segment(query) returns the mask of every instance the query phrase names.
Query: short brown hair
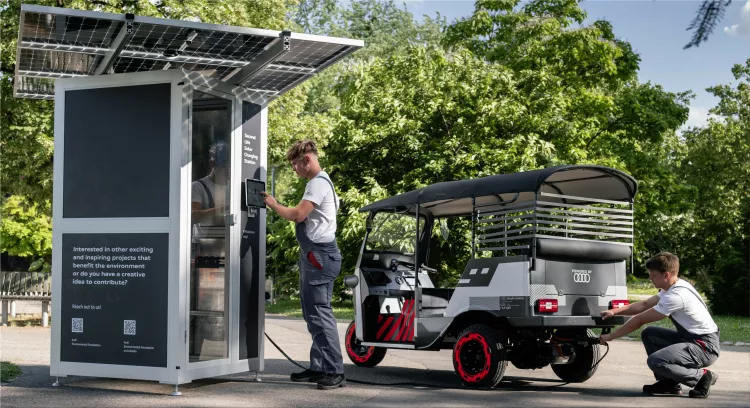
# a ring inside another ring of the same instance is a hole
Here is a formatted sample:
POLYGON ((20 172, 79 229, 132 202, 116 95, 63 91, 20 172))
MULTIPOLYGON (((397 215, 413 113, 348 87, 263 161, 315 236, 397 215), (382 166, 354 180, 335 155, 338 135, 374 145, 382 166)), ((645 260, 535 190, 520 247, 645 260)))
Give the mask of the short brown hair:
POLYGON ((678 275, 679 271, 679 258, 675 255, 668 252, 660 252, 652 257, 646 262, 645 266, 648 270, 652 270, 657 271, 662 273, 669 272, 674 275, 678 275))
POLYGON ((312 153, 318 156, 318 151, 317 146, 315 142, 311 140, 297 140, 293 145, 286 153, 286 159, 290 162, 294 160, 299 158, 308 153, 312 153))

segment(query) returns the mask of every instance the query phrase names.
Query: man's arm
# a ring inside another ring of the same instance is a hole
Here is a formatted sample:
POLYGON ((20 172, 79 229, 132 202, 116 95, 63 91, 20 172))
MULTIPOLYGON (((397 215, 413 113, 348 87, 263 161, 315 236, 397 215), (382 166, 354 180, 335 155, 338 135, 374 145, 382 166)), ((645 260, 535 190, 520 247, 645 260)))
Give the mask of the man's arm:
POLYGON ((223 214, 225 210, 225 206, 202 209, 202 204, 199 202, 192 202, 191 205, 192 215, 191 219, 193 224, 201 222, 207 219, 210 220, 212 217, 223 214))
POLYGON ((307 200, 301 200, 297 206, 292 208, 281 205, 274 197, 265 192, 264 193, 266 206, 279 214, 284 219, 298 223, 304 221, 314 208, 313 203, 307 200))
POLYGON ((667 316, 649 307, 649 309, 635 316, 629 320, 610 334, 600 336, 602 344, 628 334, 636 330, 645 324, 660 320, 667 316))
POLYGON ((618 315, 634 316, 644 312, 653 307, 659 302, 659 296, 655 295, 643 301, 636 302, 632 304, 615 309, 611 309, 606 311, 601 312, 602 319, 605 320, 613 316, 618 315))

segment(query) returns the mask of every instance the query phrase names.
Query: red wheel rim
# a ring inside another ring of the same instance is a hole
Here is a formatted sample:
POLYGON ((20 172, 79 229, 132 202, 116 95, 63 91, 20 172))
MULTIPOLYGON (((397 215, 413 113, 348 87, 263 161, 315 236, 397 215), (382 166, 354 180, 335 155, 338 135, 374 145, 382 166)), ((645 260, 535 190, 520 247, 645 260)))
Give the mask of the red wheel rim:
POLYGON ((472 383, 477 383, 483 380, 488 374, 490 370, 491 358, 491 353, 489 345, 485 338, 477 333, 469 333, 459 339, 456 345, 454 355, 454 361, 459 375, 465 382, 472 383))
POLYGON ((352 360, 357 363, 364 363, 369 360, 374 352, 375 348, 374 346, 368 347, 361 346, 356 337, 356 325, 354 324, 348 328, 346 335, 346 343, 345 345, 347 353, 352 360))

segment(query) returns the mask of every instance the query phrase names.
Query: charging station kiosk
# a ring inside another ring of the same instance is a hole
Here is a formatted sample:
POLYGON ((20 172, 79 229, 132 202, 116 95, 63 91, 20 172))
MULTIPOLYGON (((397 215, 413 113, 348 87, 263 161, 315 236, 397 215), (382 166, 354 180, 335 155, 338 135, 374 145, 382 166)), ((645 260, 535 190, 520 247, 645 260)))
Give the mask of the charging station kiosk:
POLYGON ((50 373, 57 378, 72 375, 150 380, 177 386, 196 379, 249 371, 263 372, 266 210, 259 192, 265 189, 267 158, 267 103, 364 45, 362 41, 265 30, 37 6, 22 5, 14 89, 15 97, 55 99, 55 145, 53 211, 52 310, 56 323, 52 325, 50 373))

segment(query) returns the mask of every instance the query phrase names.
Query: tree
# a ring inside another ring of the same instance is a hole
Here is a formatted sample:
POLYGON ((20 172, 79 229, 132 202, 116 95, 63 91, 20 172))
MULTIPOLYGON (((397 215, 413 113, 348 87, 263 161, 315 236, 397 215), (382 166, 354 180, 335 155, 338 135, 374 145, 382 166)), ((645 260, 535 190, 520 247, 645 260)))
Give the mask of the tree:
POLYGON ((688 151, 681 169, 681 175, 690 187, 688 201, 693 204, 676 225, 678 229, 676 237, 684 254, 682 261, 683 268, 698 276, 706 276, 702 283, 710 298, 713 312, 723 314, 750 315, 750 300, 748 293, 750 269, 750 158, 750 58, 743 65, 737 64, 732 69, 735 79, 739 81, 736 86, 720 85, 707 89, 721 101, 710 112, 719 118, 709 120, 708 125, 702 128, 692 129, 684 134, 688 151))
POLYGON ((24 202, 25 198, 21 196, 11 196, 3 200, 1 213, 3 221, 0 227, 0 238, 3 242, 3 248, 7 255, 14 257, 30 258, 36 260, 31 265, 31 269, 49 271, 49 266, 51 262, 52 237, 51 228, 51 219, 49 215, 49 209, 44 207, 49 206, 49 202, 39 205, 32 203, 24 202))
MULTIPOLYGON (((282 155, 294 139, 311 138, 317 141, 324 153, 320 160, 323 167, 328 169, 329 158, 333 155, 327 151, 331 132, 340 120, 340 93, 335 87, 349 71, 365 65, 374 57, 401 54, 411 45, 439 44, 446 26, 445 19, 438 16, 434 18, 425 17, 423 22, 418 23, 408 11, 398 8, 393 1, 355 0, 345 7, 332 0, 305 0, 290 14, 295 23, 293 30, 309 33, 354 38, 364 40, 366 45, 344 61, 318 74, 309 83, 306 93, 306 102, 300 117, 306 120, 316 120, 325 125, 305 134, 302 129, 277 146, 270 156, 274 158, 272 163, 280 165, 277 173, 277 198, 290 205, 296 205, 302 195, 306 181, 297 178, 286 165, 282 155)), ((287 272, 295 271, 298 254, 293 225, 274 214, 269 214, 268 255, 269 260, 267 269, 281 278, 276 282, 277 293, 295 296, 297 288, 297 274, 287 272)), ((342 213, 356 212, 366 195, 343 197, 342 213)), ((362 238, 353 231, 344 231, 345 236, 351 243, 362 238)), ((338 191, 340 180, 334 178, 338 191)), ((340 289, 336 298, 344 291, 340 289)), ((344 271, 351 263, 345 264, 344 271)))
MULTIPOLYGON (((19 99, 12 97, 21 0, 4 0, 0 6, 1 27, 0 54, 0 127, 4 131, 0 146, 4 157, 0 165, 0 183, 3 187, 2 252, 48 260, 51 248, 46 245, 28 246, 28 242, 44 242, 50 233, 53 149, 53 101, 19 99), (29 230, 15 228, 24 223, 32 223, 35 227, 29 230), (31 247, 40 252, 30 251, 31 247)), ((292 0, 258 0, 251 2, 236 0, 217 2, 206 0, 162 0, 158 1, 106 0, 89 1, 81 0, 49 0, 45 1, 22 1, 41 5, 119 13, 132 12, 139 15, 175 19, 187 19, 213 23, 274 29, 283 29, 289 24, 286 18, 287 9, 296 3, 292 0)), ((272 104, 269 125, 270 146, 286 143, 287 138, 302 134, 304 129, 314 128, 314 120, 297 118, 305 104, 305 91, 298 90, 282 97, 272 104)))
POLYGON ((555 146, 555 158, 549 163, 598 163, 625 170, 638 180, 640 187, 636 205, 637 234, 636 239, 637 266, 649 257, 648 242, 661 233, 654 221, 658 214, 676 214, 684 207, 680 193, 683 188, 680 183, 673 183, 675 166, 684 151, 674 131, 687 120, 690 93, 668 93, 659 85, 638 83, 636 75, 640 59, 628 43, 615 38, 611 24, 606 21, 596 21, 586 27, 581 25, 587 16, 575 0, 543 0, 531 1, 516 9, 519 2, 514 0, 477 1, 475 13, 450 27, 446 36, 446 46, 464 46, 488 61, 499 63, 528 78, 522 88, 532 107, 529 111, 541 123, 547 123, 546 127, 538 130, 541 139, 555 146))
POLYGON ((340 107, 340 102, 333 88, 342 72, 350 65, 355 65, 376 56, 385 56, 402 52, 410 45, 420 45, 427 46, 439 44, 447 24, 444 18, 439 15, 434 18, 425 15, 421 23, 414 20, 413 15, 405 9, 398 8, 393 0, 354 0, 346 8, 334 0, 303 0, 293 15, 294 21, 302 32, 359 39, 365 41, 366 46, 355 53, 346 62, 335 65, 312 79, 305 110, 309 113, 327 113, 335 115, 340 107))
POLYGON ((706 41, 717 25, 723 18, 727 7, 731 4, 732 0, 704 0, 697 12, 695 17, 686 30, 694 30, 693 35, 690 42, 684 46, 683 50, 694 46, 698 47, 701 43, 706 41))
MULTIPOLYGON (((648 221, 661 207, 662 197, 680 197, 672 193, 680 187, 659 181, 672 175, 670 164, 682 159, 675 131, 687 118, 689 93, 673 94, 649 83, 639 84, 636 78, 639 59, 628 43, 615 39, 610 24, 602 21, 575 29, 570 27, 586 19, 576 0, 533 1, 514 11, 515 1, 479 1, 474 15, 449 27, 444 42, 448 50, 435 45, 410 44, 343 68, 335 89, 340 115, 325 149, 324 167, 330 171, 343 200, 339 222, 339 244, 344 255, 343 271, 352 271, 364 232, 364 215, 356 210, 375 200, 441 181, 528 170, 563 163, 591 163, 615 166, 637 176, 642 186, 637 215, 639 222, 648 221)), ((469 253, 468 237, 455 237, 451 243, 441 242, 444 255, 438 262, 442 273, 436 279, 447 284, 456 279, 469 253)), ((277 234, 279 250, 295 245, 288 223, 277 227, 287 235, 277 234)), ((650 237, 637 235, 640 258, 648 255, 644 248, 650 237)), ((680 199, 665 200, 678 211, 680 199)), ((297 253, 284 261, 291 268, 297 253)), ((285 286, 296 287, 291 276, 285 286)), ((349 26, 368 27, 360 22, 349 26)))

